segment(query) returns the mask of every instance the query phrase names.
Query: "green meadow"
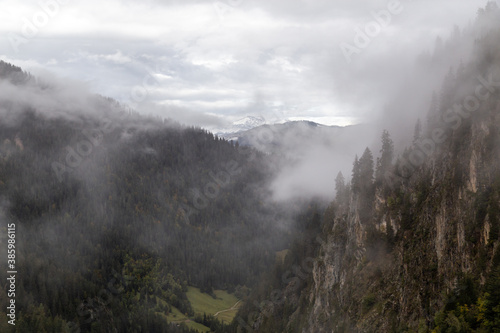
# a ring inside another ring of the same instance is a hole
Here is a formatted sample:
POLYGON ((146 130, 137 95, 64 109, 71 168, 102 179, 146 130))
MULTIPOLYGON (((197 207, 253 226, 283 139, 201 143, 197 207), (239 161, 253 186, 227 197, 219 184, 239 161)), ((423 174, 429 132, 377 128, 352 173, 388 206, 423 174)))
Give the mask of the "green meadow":
MULTIPOLYGON (((201 292, 199 288, 189 287, 186 294, 192 306, 195 313, 201 315, 205 314, 214 316, 221 321, 227 324, 231 322, 235 316, 239 307, 241 306, 241 302, 233 295, 221 290, 214 290, 215 298, 210 295, 201 292)), ((177 308, 172 307, 170 313, 165 316, 169 323, 185 324, 189 328, 195 329, 201 332, 210 332, 209 328, 194 321, 193 318, 189 317, 182 313, 177 308)), ((160 302, 164 302, 161 299, 160 302)))
POLYGON ((228 323, 232 321, 236 314, 238 308, 241 304, 235 296, 222 290, 215 290, 214 293, 216 297, 215 298, 210 295, 200 292, 199 288, 192 287, 188 287, 188 290, 186 294, 196 314, 202 314, 213 315, 220 320, 228 323))

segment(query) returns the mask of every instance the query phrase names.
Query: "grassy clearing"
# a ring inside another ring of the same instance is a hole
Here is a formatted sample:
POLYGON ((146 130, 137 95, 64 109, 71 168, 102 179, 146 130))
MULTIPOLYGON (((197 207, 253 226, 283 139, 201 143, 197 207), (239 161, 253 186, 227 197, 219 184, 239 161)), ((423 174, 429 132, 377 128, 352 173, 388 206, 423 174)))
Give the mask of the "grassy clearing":
POLYGON ((276 260, 281 263, 284 263, 285 258, 288 253, 289 250, 287 249, 284 250, 276 252, 276 260))
POLYGON ((166 317, 168 322, 171 323, 180 323, 178 324, 184 323, 188 328, 197 330, 200 332, 210 332, 209 328, 203 325, 193 321, 180 312, 177 308, 173 307, 172 306, 171 311, 166 317))
MULTIPOLYGON (((233 295, 221 290, 215 290, 216 299, 206 293, 201 293, 198 288, 188 287, 188 291, 186 294, 196 314, 204 314, 204 313, 212 315, 224 310, 231 309, 239 300, 233 295)), ((217 318, 227 323, 231 322, 236 315, 237 309, 222 312, 217 315, 217 318)), ((237 307, 241 305, 240 301, 237 307)))
MULTIPOLYGON (((238 309, 242 304, 235 296, 222 290, 218 290, 214 291, 216 298, 201 292, 198 288, 188 287, 188 291, 186 294, 196 314, 202 314, 213 315, 217 313, 216 318, 226 323, 230 323, 236 315, 238 309)), ((188 328, 196 330, 203 333, 210 332, 209 328, 201 324, 197 323, 174 307, 171 307, 171 312, 167 314, 158 312, 161 315, 170 323, 179 324, 185 324, 188 328)), ((166 305, 165 301, 159 298, 158 300, 162 305, 166 305)))
POLYGON ((239 302, 235 307, 233 303, 234 308, 235 309, 233 309, 226 311, 221 312, 215 317, 227 324, 231 322, 234 318, 235 317, 240 306, 242 306, 242 302, 239 302))
POLYGON ((170 313, 168 313, 167 318, 168 321, 174 323, 178 323, 186 321, 190 319, 187 317, 176 308, 174 307, 172 307, 170 313))
POLYGON ((207 332, 211 332, 211 330, 207 327, 199 323, 192 321, 190 321, 186 323, 186 325, 188 328, 198 330, 199 332, 203 332, 203 333, 207 332))
MULTIPOLYGON (((210 332, 209 328, 192 320, 175 307, 171 307, 171 312, 167 314, 160 312, 156 312, 163 316, 169 323, 180 324, 184 324, 191 329, 195 329, 200 332, 204 333, 206 332, 210 332)), ((157 300, 164 305, 167 305, 165 301, 159 298, 157 300)))

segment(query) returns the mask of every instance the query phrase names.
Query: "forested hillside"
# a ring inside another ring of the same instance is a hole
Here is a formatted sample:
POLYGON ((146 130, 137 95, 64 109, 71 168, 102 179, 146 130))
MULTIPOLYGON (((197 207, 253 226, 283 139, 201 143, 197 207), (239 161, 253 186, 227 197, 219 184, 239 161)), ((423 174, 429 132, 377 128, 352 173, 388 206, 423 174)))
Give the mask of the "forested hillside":
POLYGON ((336 179, 336 198, 307 233, 292 246, 284 261, 278 264, 253 297, 240 312, 238 323, 243 331, 260 332, 500 332, 500 326, 500 139, 500 48, 499 8, 490 2, 486 8, 480 10, 475 28, 477 35, 470 60, 457 68, 450 68, 440 90, 435 93, 426 118, 416 124, 413 140, 401 154, 397 154, 389 132, 383 131, 379 155, 367 149, 354 161, 350 183, 340 173, 336 179), (496 22, 493 29, 484 22, 496 22))
MULTIPOLYGON (((278 206, 270 206, 264 185, 272 175, 261 153, 248 148, 240 148, 201 129, 183 127, 170 121, 136 115, 112 100, 82 92, 69 91, 56 83, 45 83, 9 64, 0 62, 0 221, 3 235, 7 235, 7 225, 14 223, 16 227, 17 289, 16 296, 18 316, 15 327, 0 326, 1 332, 77 332, 147 332, 188 331, 180 325, 169 326, 165 317, 174 310, 192 317, 194 311, 186 296, 187 286, 194 286, 211 295, 216 288, 232 292, 253 287, 262 273, 274 264, 275 252, 284 248, 288 233, 284 231, 283 213, 278 206)), ((6 288, 1 289, 0 300, 3 310, 7 305, 6 288)), ((7 257, 6 248, 2 247, 2 260, 7 257)))
MULTIPOLYGON (((323 127, 309 122, 257 127, 241 135, 241 144, 224 140, 203 129, 183 126, 170 120, 138 114, 112 99, 89 93, 84 86, 62 80, 36 77, 11 64, 0 62, 0 263, 15 272, 15 284, 5 279, 0 290, 0 315, 15 321, 15 325, 0 321, 0 332, 360 332, 500 332, 500 43, 500 9, 490 1, 466 30, 455 29, 449 40, 438 40, 434 51, 419 56, 416 66, 426 79, 447 72, 440 88, 429 96, 427 110, 420 110, 412 140, 402 143, 390 131, 382 130, 378 150, 349 151, 379 125, 366 124, 349 128, 323 127), (350 176, 332 169, 326 180, 320 171, 308 178, 331 148, 341 170, 345 155, 354 158, 350 176), (15 292, 15 318, 7 317, 11 301, 15 292), (309 191, 308 181, 316 180, 323 190, 309 191), (327 204, 320 198, 336 191, 335 200, 327 204)), ((400 112, 393 125, 405 132, 417 116, 403 114, 417 106, 399 104, 388 108, 400 112), (410 125, 399 123, 412 118, 410 125)), ((407 91, 395 100, 421 96, 424 92, 407 91)))

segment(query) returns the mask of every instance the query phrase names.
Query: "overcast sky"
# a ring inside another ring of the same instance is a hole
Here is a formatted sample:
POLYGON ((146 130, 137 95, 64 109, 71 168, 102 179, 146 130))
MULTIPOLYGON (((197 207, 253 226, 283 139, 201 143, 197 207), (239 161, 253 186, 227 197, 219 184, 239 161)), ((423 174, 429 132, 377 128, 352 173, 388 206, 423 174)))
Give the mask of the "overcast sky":
POLYGON ((53 73, 58 76, 85 81, 91 91, 114 98, 146 113, 152 113, 212 129, 221 128, 233 121, 249 115, 261 115, 269 122, 287 119, 307 119, 330 125, 345 125, 363 121, 377 114, 386 101, 384 95, 394 89, 402 72, 411 67, 416 55, 426 50, 431 50, 437 36, 447 37, 455 24, 464 27, 474 19, 478 8, 486 4, 485 0, 401 1, 390 6, 391 1, 369 0, 223 0, 219 1, 175 0, 166 1, 94 0, 79 1, 59 0, 0 0, 0 59, 13 63, 36 74, 53 73), (355 46, 356 29, 372 28, 369 45, 360 47, 348 57, 343 54, 341 45, 355 46), (375 26, 373 12, 390 11, 394 12, 381 18, 391 21, 379 29, 375 26))

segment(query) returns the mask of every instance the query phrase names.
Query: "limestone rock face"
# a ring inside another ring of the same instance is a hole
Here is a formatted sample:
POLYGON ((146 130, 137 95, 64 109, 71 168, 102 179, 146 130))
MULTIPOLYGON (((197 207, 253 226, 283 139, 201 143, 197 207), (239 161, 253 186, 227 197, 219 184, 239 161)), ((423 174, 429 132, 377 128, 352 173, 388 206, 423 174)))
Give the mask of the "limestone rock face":
MULTIPOLYGON (((310 276, 295 293, 297 302, 275 308, 274 319, 262 320, 255 330, 264 333, 271 323, 285 332, 419 332, 470 331, 469 319, 481 331, 490 331, 497 319, 499 300, 489 303, 485 299, 500 288, 500 83, 500 60, 498 43, 500 32, 497 19, 496 28, 486 35, 482 29, 473 45, 475 49, 469 64, 449 73, 443 83, 443 87, 427 115, 427 123, 419 136, 384 170, 375 169, 375 179, 362 171, 361 160, 356 158, 353 169, 353 178, 344 193, 333 202, 324 213, 320 237, 325 240, 318 250, 310 276), (484 321, 485 315, 490 315, 491 322, 484 321), (283 313, 287 314, 282 319, 276 320, 283 313), (486 77, 491 83, 486 87, 486 77)), ((479 12, 480 19, 487 15, 500 15, 498 7, 492 3, 479 12)))
MULTIPOLYGON (((448 140, 436 147, 435 151, 408 178, 401 177, 394 186, 376 188, 373 197, 373 206, 368 220, 360 199, 363 193, 350 193, 347 202, 332 204, 324 214, 322 240, 319 255, 315 258, 310 280, 294 297, 294 311, 287 320, 286 332, 361 332, 424 331, 433 327, 436 313, 445 307, 448 295, 452 295, 466 276, 472 276, 479 285, 484 284, 499 244, 499 221, 491 207, 500 204, 500 183, 499 124, 491 122, 487 116, 490 111, 485 109, 483 114, 471 119, 461 131, 449 131, 448 140)), ((265 327, 265 321, 261 320, 262 326, 256 326, 257 331, 265 327)), ((392 172, 397 173, 397 164, 392 172)))
POLYGON ((452 155, 452 142, 446 143, 421 166, 399 190, 407 197, 406 203, 388 204, 401 199, 376 194, 372 221, 367 224, 360 223, 356 194, 352 195, 349 207, 337 210, 329 231, 329 238, 320 251, 321 255, 314 266, 312 283, 307 296, 309 307, 297 308, 297 312, 307 313, 307 321, 301 332, 385 332, 406 325, 411 330, 429 326, 433 320, 433 316, 444 304, 443 295, 456 288, 459 277, 465 275, 486 274, 487 268, 478 264, 478 253, 488 251, 491 225, 487 214, 483 221, 478 221, 478 199, 488 191, 498 169, 497 159, 489 158, 485 149, 491 128, 486 121, 472 122, 467 140, 461 145, 459 155, 452 155), (373 246, 373 232, 382 239, 388 235, 388 226, 393 229, 395 242, 389 246, 385 241, 373 246))

